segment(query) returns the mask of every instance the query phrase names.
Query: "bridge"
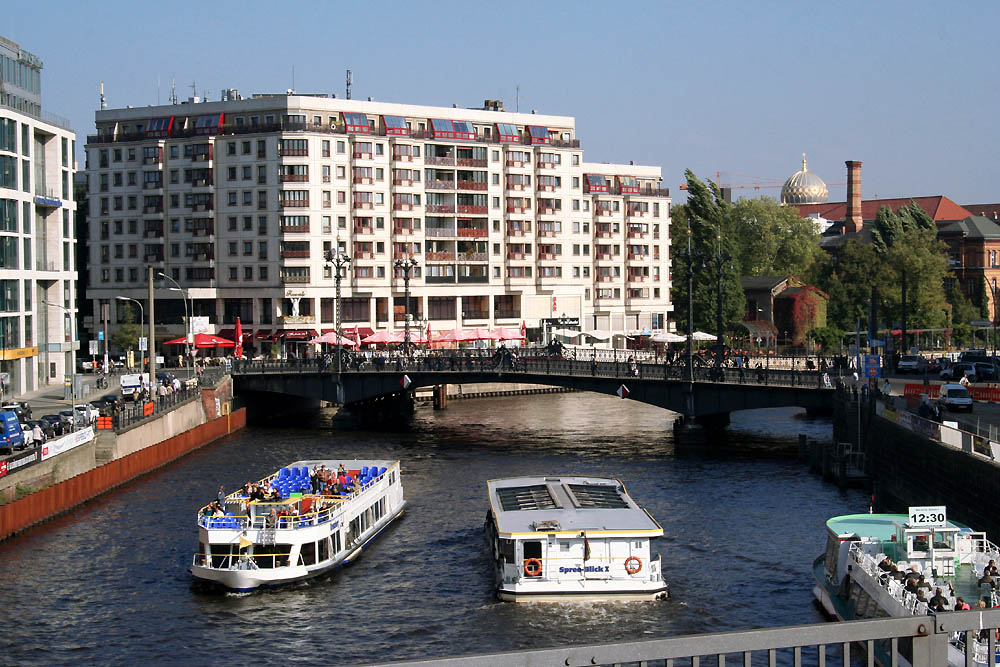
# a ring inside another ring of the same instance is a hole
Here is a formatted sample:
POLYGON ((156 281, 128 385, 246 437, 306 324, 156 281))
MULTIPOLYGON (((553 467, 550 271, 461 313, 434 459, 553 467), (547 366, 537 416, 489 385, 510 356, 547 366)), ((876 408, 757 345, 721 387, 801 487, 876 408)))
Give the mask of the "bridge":
POLYGON ((338 373, 335 363, 323 359, 297 362, 235 362, 232 371, 235 392, 263 392, 321 400, 356 408, 410 396, 415 389, 452 384, 496 383, 529 383, 620 396, 680 413, 688 420, 719 426, 727 426, 729 412, 793 406, 822 411, 830 406, 834 389, 823 372, 815 370, 786 370, 695 367, 690 374, 685 363, 675 364, 627 361, 604 357, 587 360, 562 359, 551 355, 522 356, 518 358, 459 351, 410 359, 402 356, 366 361, 357 356, 338 373))

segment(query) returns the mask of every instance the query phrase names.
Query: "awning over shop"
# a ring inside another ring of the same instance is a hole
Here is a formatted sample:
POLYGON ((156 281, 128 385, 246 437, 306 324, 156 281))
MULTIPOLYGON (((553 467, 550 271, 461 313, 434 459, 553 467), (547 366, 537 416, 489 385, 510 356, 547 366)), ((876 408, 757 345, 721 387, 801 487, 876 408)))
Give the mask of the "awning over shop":
POLYGON ((289 341, 302 341, 317 337, 317 331, 310 329, 295 329, 293 330, 282 330, 277 332, 273 338, 276 340, 280 338, 289 341))
POLYGON ((777 335, 777 329, 772 322, 764 320, 753 320, 751 321, 744 321, 743 325, 754 339, 758 338, 762 340, 776 339, 777 335))
POLYGON ((271 329, 262 329, 257 331, 255 336, 255 340, 269 340, 271 336, 271 329))

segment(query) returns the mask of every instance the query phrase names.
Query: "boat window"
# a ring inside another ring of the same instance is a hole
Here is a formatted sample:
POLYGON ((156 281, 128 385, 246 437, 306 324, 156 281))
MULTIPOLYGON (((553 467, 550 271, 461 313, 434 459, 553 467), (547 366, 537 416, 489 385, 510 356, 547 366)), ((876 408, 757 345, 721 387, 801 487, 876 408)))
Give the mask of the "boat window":
POLYGON ((332 537, 334 544, 334 553, 340 552, 342 548, 342 543, 341 532, 337 531, 332 537))
POLYGON ((515 541, 508 539, 500 539, 500 554, 504 562, 512 563, 515 559, 515 541))
POLYGON ((914 535, 911 551, 929 551, 930 537, 929 535, 914 535))
POLYGON ((316 542, 302 543, 301 550, 301 555, 302 565, 309 566, 316 564, 316 542))
POLYGON ((534 485, 519 487, 508 487, 497 489, 497 495, 503 511, 513 511, 547 509, 556 509, 557 506, 546 485, 534 485))
POLYGON ((319 541, 319 561, 324 561, 330 558, 330 538, 325 538, 319 541))
MULTIPOLYGON (((523 544, 523 557, 524 561, 531 559, 537 559, 541 560, 542 554, 542 543, 539 541, 525 541, 523 544)), ((541 572, 540 572, 533 576, 541 576, 541 572)))
POLYGON ((568 484, 568 486, 581 508, 608 509, 628 509, 628 504, 622 496, 617 485, 568 484))
POLYGON ((636 549, 640 549, 642 546, 642 542, 640 541, 638 541, 633 543, 633 548, 636 549))
POLYGON ((944 534, 935 534, 934 547, 937 550, 954 550, 954 535, 950 533, 946 533, 944 534))
POLYGON ((228 567, 234 563, 236 559, 232 557, 239 555, 239 544, 232 544, 226 545, 216 544, 211 546, 211 555, 212 567, 217 568, 221 568, 228 567))
POLYGON ((259 544, 255 544, 253 548, 254 551, 253 558, 255 565, 259 568, 273 568, 287 565, 288 559, 288 555, 291 549, 291 544, 275 544, 271 545, 259 544))
POLYGON ((560 550, 564 552, 568 552, 570 550, 570 546, 571 546, 569 543, 564 541, 560 543, 560 550))

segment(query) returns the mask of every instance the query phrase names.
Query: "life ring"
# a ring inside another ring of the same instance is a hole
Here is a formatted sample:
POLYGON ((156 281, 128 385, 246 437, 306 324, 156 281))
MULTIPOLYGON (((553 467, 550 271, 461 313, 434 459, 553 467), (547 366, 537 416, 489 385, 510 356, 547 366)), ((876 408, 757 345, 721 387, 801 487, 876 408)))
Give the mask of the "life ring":
POLYGON ((528 558, 524 564, 524 573, 529 576, 537 576, 541 574, 542 570, 542 564, 539 558, 528 558))
POLYGON ((624 563, 627 574, 633 575, 641 571, 642 567, 642 562, 640 558, 633 556, 628 557, 624 563))

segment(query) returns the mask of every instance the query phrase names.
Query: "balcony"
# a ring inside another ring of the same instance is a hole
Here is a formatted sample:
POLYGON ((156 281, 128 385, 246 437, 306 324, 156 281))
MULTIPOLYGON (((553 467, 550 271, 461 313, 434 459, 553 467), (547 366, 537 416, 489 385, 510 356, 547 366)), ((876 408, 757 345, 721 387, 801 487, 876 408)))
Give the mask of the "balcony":
POLYGON ((506 167, 526 167, 528 163, 522 160, 510 159, 508 158, 506 161, 506 167))
POLYGON ((629 252, 631 253, 627 253, 627 261, 646 261, 649 259, 649 255, 644 253, 633 253, 629 252))
MULTIPOLYGON (((456 282, 455 276, 436 276, 428 275, 424 278, 425 284, 451 284, 456 282)), ((396 313, 397 321, 401 321, 403 318, 402 313, 396 313)))
POLYGON ((436 252, 425 252, 425 261, 454 261, 456 256, 455 252, 445 251, 440 251, 436 252))
POLYGON ((456 256, 457 261, 468 262, 485 262, 489 260, 486 252, 466 252, 464 253, 457 253, 456 256))
POLYGON ((555 237, 560 233, 556 230, 552 229, 543 229, 539 228, 536 234, 540 237, 555 237))
POLYGON ((143 238, 159 238, 163 236, 163 228, 161 224, 160 226, 150 227, 144 227, 143 238))
POLYGON ((355 175, 353 178, 353 183, 358 184, 373 184, 374 180, 370 177, 361 176, 355 175))
POLYGON ((352 155, 354 159, 372 159, 372 151, 359 151, 355 150, 352 155))
POLYGON ((467 181, 460 180, 458 183, 458 190, 481 191, 485 191, 489 188, 487 182, 467 181))
POLYGON ((425 189, 451 190, 455 190, 455 182, 451 180, 437 179, 429 179, 425 181, 425 189))
POLYGON ((212 176, 208 176, 204 177, 198 178, 191 180, 192 187, 208 187, 214 185, 214 180, 212 176))
POLYGON ((406 259, 412 257, 413 253, 409 251, 397 250, 393 252, 393 259, 406 259))
POLYGON ((545 215, 554 215, 560 211, 554 207, 550 206, 538 206, 538 214, 545 215))
POLYGON ((393 184, 397 186, 413 186, 413 179, 395 178, 393 180, 393 184))
POLYGON ((463 320, 488 320, 489 316, 489 311, 472 311, 466 310, 462 312, 463 320))
POLYGON ((628 277, 629 282, 646 282, 646 277, 642 275, 637 275, 639 274, 634 275, 630 274, 628 277))
POLYGON ((505 234, 509 237, 522 237, 526 235, 527 231, 523 229, 508 227, 505 234))
POLYGON ((538 260, 554 260, 558 258, 555 253, 548 252, 538 253, 538 260))
POLYGON ((487 160, 483 159, 463 158, 456 158, 457 166, 473 167, 477 167, 484 168, 488 166, 487 160))
POLYGON ((373 209, 373 201, 354 200, 352 204, 353 208, 357 210, 359 209, 362 210, 373 209))
POLYGON ((289 284, 308 284, 310 281, 310 275, 286 275, 281 277, 282 283, 289 284))
POLYGON ((558 166, 555 162, 547 161, 537 161, 536 166, 538 168, 554 169, 558 166))
POLYGON ((393 211, 410 211, 414 209, 414 204, 405 202, 394 201, 392 207, 393 211))
POLYGON ((194 237, 203 236, 210 236, 214 235, 214 225, 208 225, 210 226, 199 227, 192 229, 192 233, 194 237))
POLYGON ((310 250, 281 250, 280 254, 281 258, 286 259, 308 259, 310 256, 310 250))
POLYGON ((368 225, 355 225, 353 228, 353 232, 356 234, 374 234, 374 230, 372 226, 368 225))
MULTIPOLYGON (((142 163, 144 165, 160 164, 160 158, 157 156, 144 156, 142 163)), ((102 165, 102 168, 106 168, 108 165, 102 165)))
POLYGON ((413 227, 409 226, 394 225, 393 229, 393 233, 399 235, 411 235, 415 233, 413 227))
POLYGON ((487 238, 489 234, 488 228, 457 228, 457 236, 465 238, 487 238))
POLYGON ((308 147, 300 148, 291 148, 283 147, 279 146, 279 157, 304 156, 308 156, 308 147))
POLYGON ((506 258, 509 260, 526 260, 526 253, 520 252, 508 251, 506 258))
POLYGON ((600 230, 596 232, 596 238, 612 238, 615 234, 611 231, 605 230, 600 230))
POLYGON ((556 185, 542 184, 538 184, 537 189, 542 192, 554 192, 556 189, 556 185))
POLYGON ((523 191, 527 189, 527 185, 523 183, 509 182, 506 185, 506 189, 509 191, 523 191))
POLYGON ((35 267, 36 271, 56 272, 62 270, 62 267, 57 265, 56 261, 46 261, 40 259, 36 261, 35 267))
POLYGON ((279 200, 278 205, 282 208, 309 208, 309 202, 308 198, 303 200, 279 200))
POLYGON ((410 154, 399 153, 393 152, 392 159, 396 161, 404 161, 408 162, 413 161, 414 157, 410 154))
POLYGON ((455 229, 447 228, 427 227, 425 230, 425 236, 430 238, 451 237, 457 236, 455 229))
POLYGON ((309 233, 310 229, 309 225, 293 225, 295 226, 280 225, 280 233, 309 233))
POLYGON ((521 319, 521 310, 495 310, 494 313, 495 319, 521 319))
POLYGON ((426 211, 429 213, 449 213, 454 214, 456 209, 454 204, 428 204, 426 207, 426 211))
POLYGON ((460 283, 489 283, 489 275, 459 275, 457 282, 460 283))
POLYGON ((369 251, 357 251, 353 254, 355 259, 374 259, 375 255, 373 251, 367 250, 369 251))
POLYGON ((469 205, 458 205, 457 210, 459 214, 470 214, 487 215, 487 206, 469 205))
POLYGON ((428 156, 424 158, 424 163, 428 165, 451 166, 456 166, 456 161, 454 157, 446 157, 428 156))
POLYGON ((597 282, 613 282, 615 279, 615 277, 611 275, 598 275, 596 278, 597 282))
POLYGON ((610 253, 595 253, 595 259, 600 261, 601 260, 612 260, 614 256, 610 253))
POLYGON ((331 175, 329 174, 323 174, 322 177, 322 182, 325 183, 330 183, 331 181, 331 175))
POLYGON ((162 189, 163 185, 162 179, 157 181, 143 181, 143 190, 151 190, 162 189))
POLYGON ((530 210, 530 206, 524 206, 514 205, 508 204, 506 208, 508 213, 524 213, 530 210))
POLYGON ((164 262, 164 256, 161 254, 146 254, 143 259, 148 263, 164 262))
MULTIPOLYGON (((150 205, 144 206, 143 211, 144 214, 157 213, 163 213, 163 207, 162 203, 157 205, 150 205)), ((106 215, 109 213, 105 210, 102 210, 102 214, 106 215)))
POLYGON ((316 320, 314 315, 287 315, 278 317, 278 320, 287 325, 298 325, 315 324, 316 320))
POLYGON ((193 211, 207 211, 212 210, 214 206, 212 201, 210 199, 209 201, 205 201, 194 203, 191 207, 193 211))
POLYGON ((308 182, 308 174, 279 174, 279 182, 285 183, 286 182, 308 182))

